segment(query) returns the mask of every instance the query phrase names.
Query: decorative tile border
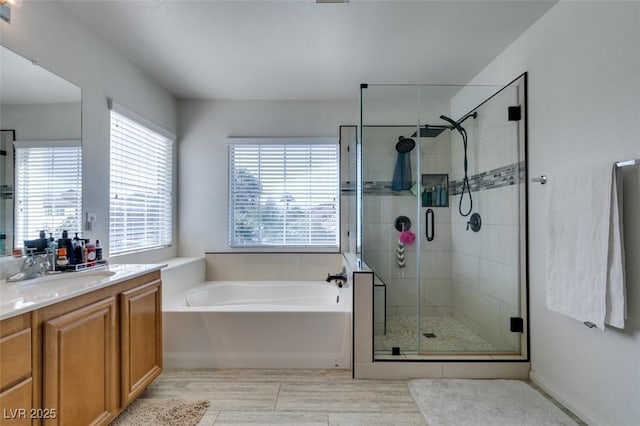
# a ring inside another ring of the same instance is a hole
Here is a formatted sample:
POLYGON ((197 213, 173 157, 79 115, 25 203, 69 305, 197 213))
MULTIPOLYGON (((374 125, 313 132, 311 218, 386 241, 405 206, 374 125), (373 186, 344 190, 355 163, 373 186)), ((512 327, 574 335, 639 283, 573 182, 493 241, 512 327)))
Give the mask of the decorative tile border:
MULTIPOLYGON (((469 182, 472 192, 483 190, 498 188, 525 182, 525 167, 524 162, 519 162, 474 175, 469 178, 469 182)), ((364 182, 363 195, 409 195, 413 196, 410 191, 406 190, 402 191, 395 191, 391 190, 391 181, 378 181, 374 182, 364 182)), ((449 182, 449 191, 450 195, 457 195, 461 193, 463 183, 462 179, 449 182)), ((354 182, 342 182, 341 187, 341 191, 343 195, 355 194, 356 189, 354 182)))
MULTIPOLYGON (((474 175, 469 178, 470 187, 472 192, 483 190, 498 188, 525 182, 525 166, 524 161, 512 164, 474 175)), ((449 187, 451 195, 456 195, 461 193, 464 180, 459 180, 451 181, 449 187)))
MULTIPOLYGON (((409 190, 395 191, 391 190, 392 182, 390 181, 373 181, 369 182, 364 182, 363 195, 409 195, 413 196, 409 190)), ((342 195, 348 195, 355 194, 356 190, 355 183, 349 182, 343 182, 341 185, 341 189, 342 195)))

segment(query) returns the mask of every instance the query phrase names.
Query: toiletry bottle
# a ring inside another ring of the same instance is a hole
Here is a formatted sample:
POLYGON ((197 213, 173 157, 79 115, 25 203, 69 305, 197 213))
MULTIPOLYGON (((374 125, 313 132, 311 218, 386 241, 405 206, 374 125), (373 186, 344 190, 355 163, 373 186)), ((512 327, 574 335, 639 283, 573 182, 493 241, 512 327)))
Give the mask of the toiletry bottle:
POLYGON ((439 204, 441 207, 445 207, 446 205, 446 192, 444 184, 440 184, 442 185, 439 185, 439 204))
POLYGON ((58 241, 58 248, 65 247, 66 254, 67 264, 74 264, 73 257, 73 245, 72 240, 68 238, 68 231, 63 229, 62 233, 62 237, 58 241))
POLYGON ((39 237, 35 242, 35 253, 45 253, 48 245, 48 240, 46 237, 46 233, 44 230, 40 230, 42 231, 39 231, 39 237))
POLYGON ((80 238, 78 237, 78 233, 76 232, 73 240, 74 264, 80 264, 84 263, 82 246, 80 238))
POLYGON ((87 267, 91 267, 95 265, 96 257, 96 248, 95 244, 88 242, 85 245, 86 253, 86 257, 87 267))
POLYGON ((95 250, 96 254, 96 261, 101 261, 103 258, 103 250, 100 244, 100 240, 96 240, 95 250))
POLYGON ((432 206, 437 207, 439 206, 439 199, 438 192, 438 188, 434 186, 431 190, 432 192, 432 206))
POLYGON ((68 265, 67 251, 66 247, 62 247, 58 248, 58 254, 56 264, 61 267, 68 265))
POLYGON ((47 248, 47 256, 49 259, 51 271, 55 271, 55 267, 57 263, 56 261, 58 253, 58 246, 56 241, 53 237, 52 233, 49 233, 49 236, 47 248))
POLYGON ((445 207, 448 206, 448 188, 446 184, 443 184, 443 191, 442 195, 443 195, 442 201, 442 205, 445 207))
POLYGON ((87 247, 86 249, 87 240, 83 239, 81 239, 80 242, 81 249, 81 253, 82 263, 86 264, 88 260, 87 257, 87 247))

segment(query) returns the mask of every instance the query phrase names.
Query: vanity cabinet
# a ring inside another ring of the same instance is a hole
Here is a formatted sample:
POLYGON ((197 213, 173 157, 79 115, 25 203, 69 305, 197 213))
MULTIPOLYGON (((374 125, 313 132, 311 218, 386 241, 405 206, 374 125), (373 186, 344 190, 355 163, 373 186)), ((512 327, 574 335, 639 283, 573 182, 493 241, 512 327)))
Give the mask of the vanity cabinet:
POLYGON ((161 290, 159 281, 151 283, 120 293, 120 310, 121 318, 120 327, 122 362, 121 367, 121 405, 126 406, 141 394, 146 388, 162 371, 162 331, 161 290))
POLYGON ((43 376, 44 392, 43 407, 56 410, 55 418, 45 420, 45 424, 78 425, 107 424, 114 419, 117 411, 116 388, 118 352, 117 354, 116 299, 113 295, 105 299, 71 311, 44 323, 44 359, 43 376))
POLYGON ((29 313, 0 321, 0 359, 2 363, 0 370, 0 419, 0 425, 29 425, 32 406, 32 372, 31 317, 29 313))
POLYGON ((107 425, 147 388, 149 384, 162 372, 162 335, 161 282, 159 269, 131 278, 0 322, 0 408, 0 425, 107 425))

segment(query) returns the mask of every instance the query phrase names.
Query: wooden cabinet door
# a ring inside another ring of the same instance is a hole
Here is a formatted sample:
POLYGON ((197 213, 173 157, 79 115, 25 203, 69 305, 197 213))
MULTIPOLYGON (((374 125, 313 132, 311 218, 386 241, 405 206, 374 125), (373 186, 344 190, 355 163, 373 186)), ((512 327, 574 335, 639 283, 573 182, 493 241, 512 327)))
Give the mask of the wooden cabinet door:
POLYGON ((117 411, 117 363, 118 359, 117 344, 116 300, 113 296, 44 322, 44 348, 43 407, 56 410, 57 415, 55 419, 45 419, 45 425, 107 425, 114 419, 117 411))
POLYGON ((136 398, 162 371, 162 326, 161 293, 160 281, 155 281, 120 294, 120 314, 122 355, 121 360, 121 406, 124 407, 136 398))
MULTIPOLYGON (((31 420, 33 416, 32 407, 32 379, 29 378, 16 385, 0 393, 0 406, 2 411, 0 419, 0 426, 25 426, 33 424, 31 420)), ((55 412, 48 414, 55 417, 55 412)))

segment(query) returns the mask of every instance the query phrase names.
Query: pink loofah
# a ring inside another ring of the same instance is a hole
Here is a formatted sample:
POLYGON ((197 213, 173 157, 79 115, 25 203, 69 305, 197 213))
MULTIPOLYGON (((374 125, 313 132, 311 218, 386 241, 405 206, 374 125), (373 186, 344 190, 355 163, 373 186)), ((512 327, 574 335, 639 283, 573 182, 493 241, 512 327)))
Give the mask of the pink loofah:
POLYGON ((416 237, 414 233, 413 232, 409 230, 410 231, 405 231, 401 232, 399 239, 399 240, 402 244, 406 244, 410 245, 414 243, 416 237))

